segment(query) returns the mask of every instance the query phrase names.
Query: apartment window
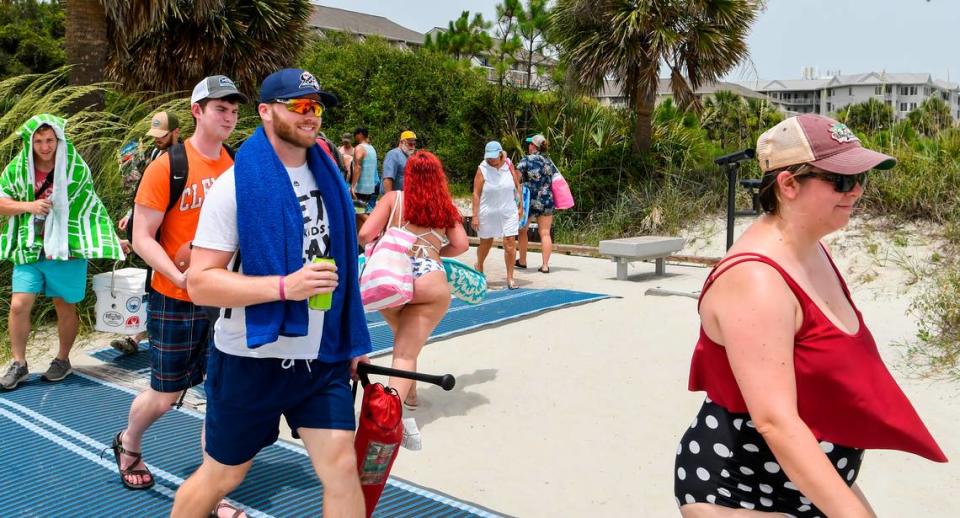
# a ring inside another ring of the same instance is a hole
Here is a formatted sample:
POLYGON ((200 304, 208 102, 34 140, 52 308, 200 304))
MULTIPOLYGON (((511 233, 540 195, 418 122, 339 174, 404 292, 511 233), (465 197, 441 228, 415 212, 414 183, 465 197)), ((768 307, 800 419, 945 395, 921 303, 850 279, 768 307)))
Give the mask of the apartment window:
POLYGON ((910 89, 909 95, 917 95, 917 92, 918 90, 916 86, 911 86, 910 89))
POLYGON ((930 91, 929 87, 925 87, 924 86, 923 93, 925 96, 929 96, 930 92, 930 91))
POLYGON ((898 88, 898 94, 901 95, 907 95, 908 90, 907 87, 904 87, 902 86, 898 88))
POLYGON ((851 96, 853 95, 852 88, 851 86, 849 89, 848 87, 848 95, 851 96))
POLYGON ((828 102, 826 105, 827 109, 827 112, 832 112, 833 110, 832 105, 833 104, 828 102))
POLYGON ((917 107, 917 103, 915 102, 911 102, 910 105, 910 109, 911 111, 916 109, 917 107))
POLYGON ((902 112, 906 112, 908 108, 908 107, 907 103, 903 102, 905 103, 900 103, 900 111, 902 112))
POLYGON ((885 88, 885 93, 889 94, 892 93, 892 85, 886 85, 885 88))
POLYGON ((828 89, 828 97, 832 97, 834 93, 834 91, 831 87, 831 89, 828 89))
POLYGON ((948 92, 943 92, 942 91, 941 96, 943 100, 948 102, 950 97, 948 92))
POLYGON ((881 95, 882 91, 882 87, 880 86, 876 86, 875 89, 875 95, 881 95))

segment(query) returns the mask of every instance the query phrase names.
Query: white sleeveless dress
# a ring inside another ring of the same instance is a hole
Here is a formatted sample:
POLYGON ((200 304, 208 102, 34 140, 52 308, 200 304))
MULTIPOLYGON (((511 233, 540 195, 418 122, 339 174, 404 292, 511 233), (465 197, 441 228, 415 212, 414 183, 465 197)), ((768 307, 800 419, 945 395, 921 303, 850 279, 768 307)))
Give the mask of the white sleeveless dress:
POLYGON ((482 161, 479 166, 484 182, 480 197, 478 237, 484 239, 517 236, 519 228, 519 219, 518 208, 515 196, 515 184, 509 166, 506 162, 498 169, 482 161))

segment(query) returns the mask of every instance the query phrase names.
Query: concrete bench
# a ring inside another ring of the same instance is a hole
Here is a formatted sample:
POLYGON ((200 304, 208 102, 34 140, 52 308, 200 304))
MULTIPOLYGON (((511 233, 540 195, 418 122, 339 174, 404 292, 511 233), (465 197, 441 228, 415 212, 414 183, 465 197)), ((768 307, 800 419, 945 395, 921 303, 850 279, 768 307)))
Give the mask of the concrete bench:
POLYGON ((600 255, 609 256, 617 263, 617 280, 626 280, 628 263, 632 261, 655 259, 655 275, 665 275, 665 258, 670 255, 681 250, 684 245, 684 239, 675 237, 649 236, 643 236, 601 241, 599 245, 600 255))

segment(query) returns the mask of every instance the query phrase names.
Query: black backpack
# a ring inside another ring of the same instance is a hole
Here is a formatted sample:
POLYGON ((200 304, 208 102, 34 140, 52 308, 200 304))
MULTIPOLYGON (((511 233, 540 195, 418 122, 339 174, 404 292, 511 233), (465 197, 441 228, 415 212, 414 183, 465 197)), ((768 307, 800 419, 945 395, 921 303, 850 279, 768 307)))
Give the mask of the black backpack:
MULTIPOLYGON (((170 164, 170 184, 169 199, 165 214, 176 206, 185 188, 189 170, 189 164, 183 142, 171 146, 167 152, 170 164)), ((128 224, 128 236, 133 242, 133 223, 136 204, 133 202, 133 208, 128 224)), ((145 288, 148 294, 151 290, 152 268, 147 264, 145 288)), ((232 159, 235 155, 235 151, 228 144, 223 144, 223 148, 232 159)), ((154 238, 159 242, 160 236, 160 226, 154 238)), ((135 192, 139 190, 141 178, 135 192)))

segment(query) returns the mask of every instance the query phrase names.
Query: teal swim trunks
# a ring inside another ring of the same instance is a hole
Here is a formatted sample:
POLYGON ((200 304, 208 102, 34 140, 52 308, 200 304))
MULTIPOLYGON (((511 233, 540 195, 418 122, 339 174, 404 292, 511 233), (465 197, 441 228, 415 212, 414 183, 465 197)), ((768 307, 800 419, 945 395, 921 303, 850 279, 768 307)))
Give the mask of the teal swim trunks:
POLYGON ((84 299, 86 286, 88 261, 84 259, 73 259, 65 261, 41 259, 37 262, 20 265, 14 265, 12 276, 12 293, 29 293, 38 294, 43 290, 48 298, 61 298, 68 303, 78 303, 84 299))

